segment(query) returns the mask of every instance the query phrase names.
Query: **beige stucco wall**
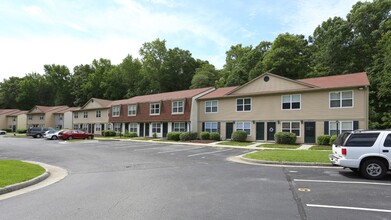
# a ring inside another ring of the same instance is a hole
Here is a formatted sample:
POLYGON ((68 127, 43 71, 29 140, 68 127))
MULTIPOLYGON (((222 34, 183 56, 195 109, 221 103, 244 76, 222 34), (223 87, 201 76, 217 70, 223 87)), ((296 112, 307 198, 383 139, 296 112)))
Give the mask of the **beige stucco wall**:
POLYGON ((27 129, 27 115, 25 114, 20 114, 22 115, 18 115, 17 118, 17 129, 27 129))
MULTIPOLYGON (((285 94, 279 94, 245 97, 239 98, 252 98, 252 108, 251 112, 236 112, 236 97, 228 98, 218 99, 218 113, 205 113, 205 100, 199 100, 199 118, 198 123, 200 132, 202 122, 211 121, 221 122, 221 134, 225 139, 225 122, 251 122, 252 126, 251 131, 252 135, 248 137, 249 141, 255 141, 255 122, 260 121, 266 122, 271 121, 276 122, 276 130, 281 132, 281 121, 303 121, 301 124, 301 137, 298 137, 297 143, 304 142, 304 122, 308 121, 312 121, 316 122, 316 136, 324 134, 324 121, 343 120, 359 121, 359 129, 368 129, 367 119, 368 120, 367 104, 368 90, 360 90, 356 89, 332 90, 321 90, 309 92, 301 92, 285 94), (354 94, 353 108, 329 108, 329 92, 334 91, 347 91, 352 90, 354 94), (282 110, 281 103, 281 95, 291 95, 294 94, 301 94, 301 110, 282 110)), ((234 124, 234 130, 237 128, 234 124)))
POLYGON ((108 123, 109 121, 108 113, 108 109, 99 109, 101 112, 101 117, 97 118, 96 115, 97 108, 92 110, 75 111, 73 112, 78 112, 78 118, 73 118, 73 124, 84 124, 91 123, 89 124, 102 123, 108 123), (88 118, 84 118, 84 112, 87 111, 88 113, 88 118))

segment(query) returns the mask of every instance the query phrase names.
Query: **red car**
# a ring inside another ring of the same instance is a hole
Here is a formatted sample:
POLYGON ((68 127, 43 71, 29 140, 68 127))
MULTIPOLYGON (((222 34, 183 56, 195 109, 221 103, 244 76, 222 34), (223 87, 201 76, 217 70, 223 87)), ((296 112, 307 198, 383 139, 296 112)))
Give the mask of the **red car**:
POLYGON ((88 133, 83 131, 77 130, 65 130, 67 131, 63 131, 58 134, 58 138, 65 140, 80 139, 93 139, 94 137, 95 136, 91 133, 88 133))

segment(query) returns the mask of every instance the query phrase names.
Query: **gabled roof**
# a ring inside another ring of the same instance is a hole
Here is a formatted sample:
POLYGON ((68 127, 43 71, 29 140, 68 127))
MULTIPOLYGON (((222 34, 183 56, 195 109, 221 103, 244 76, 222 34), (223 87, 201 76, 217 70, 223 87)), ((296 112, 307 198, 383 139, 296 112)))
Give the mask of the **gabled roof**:
POLYGON ((187 98, 191 98, 200 94, 208 91, 213 89, 212 87, 208 87, 206 88, 202 88, 189 90, 185 90, 172 92, 162 93, 147 95, 133 97, 133 98, 114 101, 110 104, 112 105, 131 104, 142 103, 155 102, 167 100, 175 100, 187 98))
POLYGON ((314 85, 321 88, 332 88, 347 87, 364 86, 368 86, 370 85, 369 80, 366 73, 364 72, 361 72, 357 73, 340 75, 326 76, 324 77, 310 78, 298 80, 300 82, 302 82, 314 85))
POLYGON ((98 103, 98 105, 99 105, 103 108, 108 108, 111 104, 114 101, 110 100, 96 98, 92 98, 90 99, 80 108, 76 110, 83 110, 89 103, 94 102, 98 103))
POLYGON ((18 116, 23 114, 27 114, 28 111, 24 111, 18 110, 13 112, 12 112, 8 114, 7 113, 7 117, 13 117, 18 116))
POLYGON ((39 113, 45 113, 53 111, 54 112, 62 111, 69 108, 68 106, 37 106, 39 105, 35 106, 30 110, 29 109, 28 114, 34 113, 32 112, 36 109, 37 109, 41 112, 39 113))
POLYGON ((70 111, 75 111, 80 109, 80 107, 69 107, 69 108, 54 112, 56 113, 54 114, 63 114, 70 111))
POLYGON ((208 93, 198 99, 208 99, 220 97, 224 96, 231 92, 237 88, 239 87, 237 86, 233 86, 231 87, 227 87, 219 88, 209 93, 208 93))
POLYGON ((12 114, 21 110, 17 109, 0 109, 0 115, 7 115, 12 114))

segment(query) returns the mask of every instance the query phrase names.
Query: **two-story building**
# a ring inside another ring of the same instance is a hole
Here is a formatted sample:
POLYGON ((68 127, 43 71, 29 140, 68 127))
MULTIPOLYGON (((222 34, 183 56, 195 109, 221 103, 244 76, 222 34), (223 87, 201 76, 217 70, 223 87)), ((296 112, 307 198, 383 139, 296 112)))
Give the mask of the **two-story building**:
POLYGON ((198 99, 199 105, 198 117, 199 131, 219 132, 222 139, 230 139, 233 131, 245 131, 248 135, 247 141, 274 141, 274 136, 277 131, 292 132, 297 135, 297 143, 316 143, 316 136, 327 134, 336 134, 344 131, 368 128, 368 109, 369 81, 365 72, 360 73, 294 80, 269 73, 264 74, 241 86, 235 87, 220 88, 203 96, 198 99))
POLYGON ((65 112, 69 111, 71 109, 67 106, 34 106, 32 109, 27 112, 27 128, 34 127, 49 127, 53 128, 60 129, 64 128, 64 116, 65 112))
POLYGON ((18 109, 0 109, 0 128, 5 129, 11 129, 12 132, 14 132, 18 129, 26 129, 26 115, 27 111, 22 111, 18 109))
POLYGON ((158 137, 166 137, 167 132, 176 131, 180 132, 189 131, 197 131, 197 115, 198 108, 196 100, 197 98, 214 90, 215 89, 210 87, 208 88, 204 88, 171 92, 132 97, 134 98, 115 101, 112 102, 109 116, 109 120, 113 125, 113 130, 124 133, 125 131, 137 133, 138 136, 153 136, 154 133, 158 137))
POLYGON ((80 108, 73 110, 73 129, 84 130, 88 132, 100 135, 102 131, 110 129, 109 119, 108 112, 110 108, 112 101, 108 100, 95 98, 92 98, 88 101, 80 108))

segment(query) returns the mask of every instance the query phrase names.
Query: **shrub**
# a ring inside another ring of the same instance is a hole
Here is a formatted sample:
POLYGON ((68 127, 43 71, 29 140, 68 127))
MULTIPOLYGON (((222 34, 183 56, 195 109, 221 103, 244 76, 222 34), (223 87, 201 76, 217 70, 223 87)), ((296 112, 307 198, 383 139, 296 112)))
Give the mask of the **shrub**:
POLYGON ((212 140, 220 141, 220 134, 216 132, 211 132, 209 135, 209 139, 212 140))
POLYGON ((234 141, 241 142, 245 142, 247 137, 247 133, 244 131, 236 131, 232 133, 232 140, 234 141))
POLYGON ((329 145, 333 145, 336 139, 337 139, 337 135, 333 135, 331 137, 330 136, 329 145))
POLYGON ((190 140, 196 140, 198 137, 198 133, 196 132, 189 132, 190 136, 190 140))
POLYGON ((186 141, 193 140, 197 139, 198 133, 196 132, 184 132, 180 134, 180 140, 182 141, 186 141))
POLYGON ((17 132, 19 134, 25 134, 27 131, 27 129, 17 129, 16 133, 17 132))
POLYGON ((124 137, 132 138, 137 137, 138 137, 137 133, 133 132, 128 133, 130 132, 125 132, 124 137))
POLYGON ((201 140, 206 140, 210 139, 210 133, 208 132, 201 132, 200 135, 201 140))
POLYGON ((155 133, 153 133, 152 136, 153 138, 157 138, 157 134, 155 133))
POLYGON ((167 135, 167 140, 171 140, 178 141, 180 140, 180 136, 181 132, 168 132, 167 135))
POLYGON ((5 129, 1 129, 7 132, 12 132, 12 129, 8 128, 3 128, 5 129))
POLYGON ((290 144, 292 145, 296 143, 296 138, 297 138, 295 133, 285 132, 277 132, 275 135, 275 142, 278 144, 290 144))
POLYGON ((112 137, 116 136, 116 132, 111 130, 104 130, 103 132, 102 130, 102 135, 108 137, 112 137))
POLYGON ((317 137, 317 144, 320 145, 329 145, 331 136, 329 135, 321 135, 317 137))

